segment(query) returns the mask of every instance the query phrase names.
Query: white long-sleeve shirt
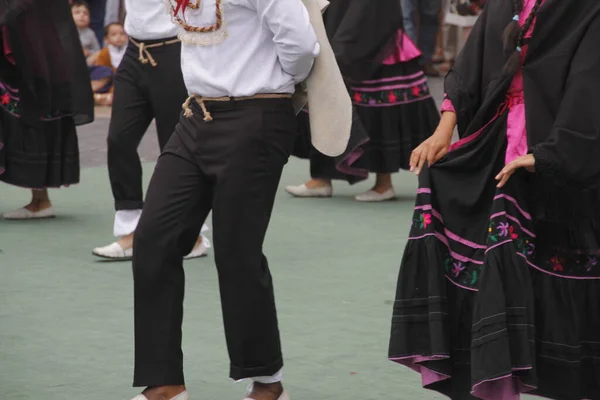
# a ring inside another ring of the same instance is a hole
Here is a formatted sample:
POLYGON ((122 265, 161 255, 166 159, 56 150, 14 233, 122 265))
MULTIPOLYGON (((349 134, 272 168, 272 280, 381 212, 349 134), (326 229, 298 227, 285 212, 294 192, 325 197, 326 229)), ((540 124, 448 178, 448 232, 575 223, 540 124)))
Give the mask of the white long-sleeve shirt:
POLYGON ((128 35, 139 40, 157 40, 175 37, 178 33, 178 28, 173 22, 167 11, 164 0, 125 0, 126 13, 125 25, 125 30, 128 35))
MULTIPOLYGON (((181 29, 182 47, 182 69, 185 83, 189 93, 209 97, 233 96, 231 97, 250 96, 260 93, 293 93, 296 84, 306 79, 320 50, 315 33, 310 22, 308 13, 301 0, 222 0, 223 16, 225 23, 219 32, 209 33, 191 33, 181 29)), ((212 26, 216 21, 216 0, 203 0, 199 9, 186 9, 184 16, 180 11, 177 15, 189 25, 199 27, 212 26)))

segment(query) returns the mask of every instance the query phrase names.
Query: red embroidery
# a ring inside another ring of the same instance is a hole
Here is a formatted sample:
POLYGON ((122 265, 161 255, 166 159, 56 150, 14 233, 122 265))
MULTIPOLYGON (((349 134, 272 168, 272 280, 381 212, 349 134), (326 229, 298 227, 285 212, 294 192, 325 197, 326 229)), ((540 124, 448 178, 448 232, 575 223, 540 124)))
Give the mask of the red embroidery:
POLYGON ((395 93, 393 92, 389 92, 388 95, 388 101, 391 103, 395 103, 397 101, 397 97, 395 93))

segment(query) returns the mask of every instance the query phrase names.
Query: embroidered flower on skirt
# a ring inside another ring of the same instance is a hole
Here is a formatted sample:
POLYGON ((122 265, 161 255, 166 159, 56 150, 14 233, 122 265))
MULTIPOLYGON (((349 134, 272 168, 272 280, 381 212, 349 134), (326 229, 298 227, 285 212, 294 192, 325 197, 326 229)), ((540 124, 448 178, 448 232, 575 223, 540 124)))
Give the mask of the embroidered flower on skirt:
POLYGON ((350 93, 355 105, 366 107, 387 107, 405 104, 425 100, 431 98, 431 94, 427 82, 425 75, 421 71, 412 75, 358 82, 351 83, 350 93))
POLYGON ((437 237, 444 262, 443 266, 446 273, 446 278, 462 288, 477 291, 478 281, 485 264, 485 258, 487 253, 501 246, 508 246, 516 255, 524 258, 529 266, 546 273, 566 278, 600 278, 600 254, 587 254, 583 252, 571 252, 545 249, 540 255, 536 250, 536 239, 534 223, 530 214, 524 210, 514 198, 506 194, 499 193, 495 196, 487 232, 487 239, 485 243, 479 243, 456 234, 446 227, 442 215, 431 205, 431 188, 421 188, 418 193, 417 205, 414 212, 409 240, 419 240, 429 236, 437 237))

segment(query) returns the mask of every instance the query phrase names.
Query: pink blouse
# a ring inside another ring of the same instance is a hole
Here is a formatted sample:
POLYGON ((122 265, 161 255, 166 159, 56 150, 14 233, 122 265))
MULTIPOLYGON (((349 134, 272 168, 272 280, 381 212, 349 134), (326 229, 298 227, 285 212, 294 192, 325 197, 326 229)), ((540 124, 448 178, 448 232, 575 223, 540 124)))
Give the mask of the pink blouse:
MULTIPOLYGON (((507 121, 507 147, 505 159, 505 163, 508 163, 516 158, 527 154, 528 148, 527 142, 525 101, 524 97, 522 68, 518 70, 507 93, 507 104, 509 111, 507 121)), ((535 4, 536 0, 525 0, 523 9, 519 16, 519 22, 522 27, 530 14, 535 4)), ((445 97, 441 109, 442 112, 456 112, 451 100, 445 97)), ((525 38, 530 38, 536 22, 535 18, 530 28, 525 34, 525 38)), ((521 53, 521 63, 523 63, 527 53, 527 46, 523 46, 521 53)), ((459 147, 464 143, 463 139, 452 146, 453 149, 459 147)))

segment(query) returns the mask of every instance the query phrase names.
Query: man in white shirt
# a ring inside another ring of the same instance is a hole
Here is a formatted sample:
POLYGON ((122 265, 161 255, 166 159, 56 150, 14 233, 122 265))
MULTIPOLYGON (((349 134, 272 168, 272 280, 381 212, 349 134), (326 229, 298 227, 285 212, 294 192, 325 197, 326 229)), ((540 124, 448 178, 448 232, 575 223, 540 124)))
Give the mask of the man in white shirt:
MULTIPOLYGON (((92 253, 98 257, 115 260, 130 260, 133 252, 133 235, 142 212, 143 200, 142 166, 137 149, 151 122, 155 119, 160 149, 163 150, 173 132, 181 114, 181 104, 185 101, 187 94, 181 71, 181 43, 177 38, 178 28, 167 13, 163 0, 126 0, 127 15, 124 28, 131 39, 115 77, 115 91, 108 137, 108 169, 116 210, 113 232, 118 240, 106 246, 95 248, 92 253)), ((184 258, 189 259, 204 256, 210 244, 206 237, 199 235, 194 248, 184 258)))
POLYGON ((190 96, 184 107, 185 112, 156 166, 135 238, 133 262, 135 307, 135 363, 134 386, 148 387, 137 399, 146 400, 170 399, 187 400, 188 395, 184 385, 181 327, 183 314, 184 276, 181 258, 194 244, 198 226, 212 209, 216 266, 218 271, 226 338, 230 359, 230 377, 235 380, 252 379, 248 398, 254 400, 289 399, 281 384, 283 363, 271 275, 262 248, 282 170, 293 148, 296 135, 296 123, 291 97, 296 85, 308 76, 320 49, 306 9, 300 0, 203 0, 200 5, 193 0, 172 1, 171 10, 181 27, 183 76, 190 96))

